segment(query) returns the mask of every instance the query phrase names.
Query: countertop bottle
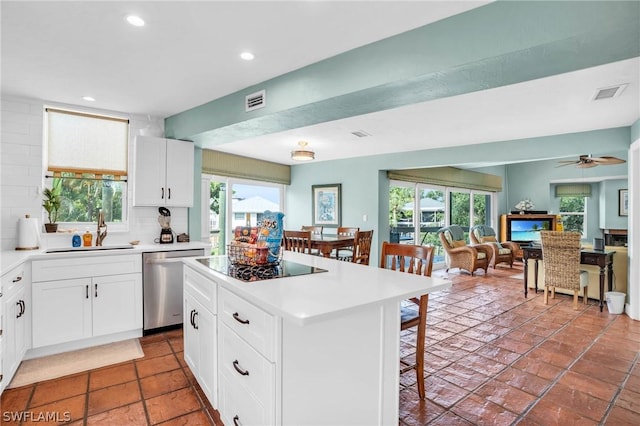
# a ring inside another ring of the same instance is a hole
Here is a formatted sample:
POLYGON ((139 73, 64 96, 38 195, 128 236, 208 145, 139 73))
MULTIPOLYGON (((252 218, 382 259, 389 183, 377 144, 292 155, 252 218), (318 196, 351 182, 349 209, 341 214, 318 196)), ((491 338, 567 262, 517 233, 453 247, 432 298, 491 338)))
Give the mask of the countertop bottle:
POLYGON ((90 247, 92 246, 92 242, 93 236, 89 230, 87 229, 84 235, 83 236, 83 245, 86 247, 90 247))
POLYGON ((72 238, 72 247, 80 247, 82 244, 82 240, 79 234, 75 232, 72 238))

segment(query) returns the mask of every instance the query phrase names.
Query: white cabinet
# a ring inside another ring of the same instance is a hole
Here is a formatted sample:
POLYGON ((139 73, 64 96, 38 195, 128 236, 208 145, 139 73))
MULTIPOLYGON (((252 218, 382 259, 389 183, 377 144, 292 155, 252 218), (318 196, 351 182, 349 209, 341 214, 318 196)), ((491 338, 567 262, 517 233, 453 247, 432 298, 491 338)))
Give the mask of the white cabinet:
POLYGON ((93 256, 84 258, 41 260, 33 260, 33 347, 37 348, 89 338, 142 329, 142 280, 140 255, 119 255, 117 256, 93 256))
POLYGON ((191 142, 153 137, 137 136, 135 142, 134 156, 133 206, 158 206, 191 207, 193 203, 194 177, 194 144, 191 142))
POLYGON ((2 378, 0 390, 6 387, 15 373, 26 352, 30 345, 31 329, 30 277, 28 264, 23 264, 2 275, 2 318, 1 322, 2 336, 2 355, 1 370, 2 378))
POLYGON ((212 405, 217 406, 217 370, 216 347, 217 342, 215 313, 216 309, 216 286, 200 274, 189 268, 184 267, 184 357, 186 362, 212 405))

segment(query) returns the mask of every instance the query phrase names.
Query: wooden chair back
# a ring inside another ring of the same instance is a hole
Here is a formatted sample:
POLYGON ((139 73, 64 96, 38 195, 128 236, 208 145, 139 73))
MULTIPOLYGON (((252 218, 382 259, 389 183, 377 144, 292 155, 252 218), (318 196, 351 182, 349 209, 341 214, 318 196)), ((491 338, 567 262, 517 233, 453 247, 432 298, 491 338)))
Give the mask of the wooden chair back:
MULTIPOLYGON (((416 373, 418 392, 420 399, 425 399, 424 363, 426 332, 426 324, 428 304, 428 295, 423 295, 418 298, 412 298, 401 305, 401 330, 417 327, 415 362, 408 362, 406 359, 412 356, 401 358, 401 373, 414 369, 416 373), (408 302, 418 306, 417 312, 414 306, 407 306, 408 302)), ((434 252, 434 247, 383 242, 381 252, 380 267, 387 269, 429 277, 432 271, 434 252)))
POLYGON ((311 231, 291 231, 285 230, 283 234, 284 247, 286 251, 287 250, 297 252, 311 254, 311 231))
POLYGON ((395 243, 383 242, 381 253, 381 257, 380 268, 396 270, 402 272, 413 273, 418 275, 431 276, 433 264, 434 250, 434 246, 425 246, 395 243))
POLYGON ((337 230, 336 234, 339 236, 355 236, 359 229, 358 227, 338 227, 337 230))
POLYGON ((354 241, 354 252, 352 258, 352 262, 365 265, 369 265, 370 261, 370 255, 373 236, 373 230, 368 231, 358 231, 355 236, 354 241))
POLYGON ((301 229, 303 231, 309 231, 313 234, 311 235, 322 235, 323 233, 323 226, 302 226, 301 229))

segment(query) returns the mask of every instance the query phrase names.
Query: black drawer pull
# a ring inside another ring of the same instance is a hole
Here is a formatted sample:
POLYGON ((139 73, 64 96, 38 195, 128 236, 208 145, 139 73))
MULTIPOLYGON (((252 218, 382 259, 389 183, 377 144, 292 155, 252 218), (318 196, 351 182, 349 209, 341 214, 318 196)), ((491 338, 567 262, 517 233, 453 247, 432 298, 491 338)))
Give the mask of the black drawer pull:
POLYGON ((196 311, 194 311, 193 318, 193 325, 196 330, 199 328, 196 319, 197 321, 198 312, 196 311))
POLYGON ((246 376, 250 375, 248 374, 250 373, 246 370, 241 369, 239 366, 239 362, 236 360, 233 361, 233 366, 236 371, 240 374, 246 376))
POLYGON ((243 324, 248 324, 251 322, 248 320, 242 319, 236 311, 233 315, 232 315, 235 320, 243 324))
POLYGON ((20 276, 18 276, 14 279, 11 281, 14 283, 21 281, 23 277, 22 276, 21 274, 20 276))
POLYGON ((98 296, 98 285, 96 282, 95 287, 95 296, 93 296, 97 298, 98 296))
POLYGON ((89 299, 89 285, 86 285, 86 299, 89 299))
POLYGON ((161 199, 164 199, 164 187, 162 187, 161 190, 161 199))
POLYGON ((239 417, 238 415, 237 415, 233 417, 233 420, 234 426, 240 426, 239 417))

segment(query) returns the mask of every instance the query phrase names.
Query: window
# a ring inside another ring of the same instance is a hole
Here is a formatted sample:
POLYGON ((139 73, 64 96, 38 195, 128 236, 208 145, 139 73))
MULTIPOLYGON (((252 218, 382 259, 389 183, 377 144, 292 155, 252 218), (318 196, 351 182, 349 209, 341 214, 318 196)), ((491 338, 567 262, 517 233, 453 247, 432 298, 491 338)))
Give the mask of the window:
POLYGON ((99 211, 104 211, 106 222, 121 223, 126 221, 126 184, 128 156, 129 123, 126 119, 51 108, 47 108, 45 116, 45 157, 47 161, 46 187, 53 188, 61 194, 61 205, 58 215, 58 222, 71 223, 91 223, 96 222, 99 211))
POLYGON ((586 211, 586 197, 580 196, 561 196, 560 199, 560 214, 564 231, 571 231, 580 232, 584 238, 585 235, 586 223, 587 216, 586 211))
POLYGON ((410 244, 431 245, 435 247, 434 265, 436 269, 443 266, 445 258, 444 250, 441 246, 438 234, 438 230, 447 224, 456 224, 462 226, 468 240, 468 232, 471 226, 481 224, 491 225, 496 193, 491 192, 441 186, 393 180, 390 183, 389 204, 389 218, 390 234, 389 241, 410 244))

